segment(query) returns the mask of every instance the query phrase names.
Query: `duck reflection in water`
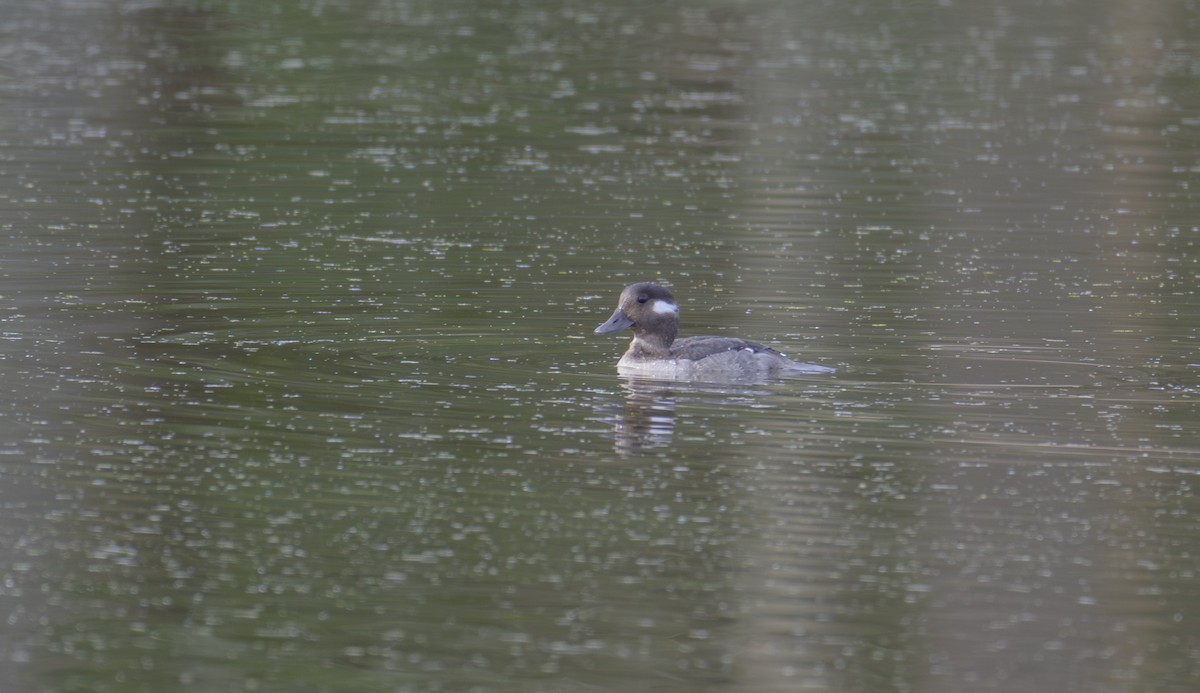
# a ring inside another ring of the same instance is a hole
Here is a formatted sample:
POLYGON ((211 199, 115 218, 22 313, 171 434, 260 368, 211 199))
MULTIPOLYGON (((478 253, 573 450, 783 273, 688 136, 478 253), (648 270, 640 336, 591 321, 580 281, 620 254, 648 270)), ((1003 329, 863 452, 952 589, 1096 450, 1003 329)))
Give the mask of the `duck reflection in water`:
POLYGON ((743 406, 771 393, 768 389, 757 386, 744 384, 726 385, 703 383, 673 382, 636 377, 624 377, 621 384, 626 396, 620 415, 612 417, 615 451, 622 456, 644 455, 672 447, 676 425, 676 409, 678 401, 693 402, 706 406, 718 402, 722 408, 743 406))
POLYGON ((623 456, 644 454, 660 448, 668 447, 672 443, 676 419, 676 402, 675 393, 661 383, 638 379, 626 379, 623 385, 626 391, 624 408, 620 417, 615 420, 613 427, 615 438, 614 444, 616 452, 623 456))

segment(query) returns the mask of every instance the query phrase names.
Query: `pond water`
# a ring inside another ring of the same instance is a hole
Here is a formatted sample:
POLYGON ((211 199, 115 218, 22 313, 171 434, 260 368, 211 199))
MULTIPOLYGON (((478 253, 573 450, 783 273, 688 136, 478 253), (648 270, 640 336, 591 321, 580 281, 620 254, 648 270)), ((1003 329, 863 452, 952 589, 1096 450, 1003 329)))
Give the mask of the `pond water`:
POLYGON ((1200 15, 1194 2, 663 2, 190 2, 54 0, 0 8, 5 60, 0 135, 0 372, 8 397, 0 412, 0 678, 8 691, 984 691, 1191 692, 1200 688, 1200 328, 1200 15), (614 366, 628 338, 592 335, 628 282, 663 281, 682 303, 683 334, 749 335, 838 372, 730 386, 621 379, 614 366))

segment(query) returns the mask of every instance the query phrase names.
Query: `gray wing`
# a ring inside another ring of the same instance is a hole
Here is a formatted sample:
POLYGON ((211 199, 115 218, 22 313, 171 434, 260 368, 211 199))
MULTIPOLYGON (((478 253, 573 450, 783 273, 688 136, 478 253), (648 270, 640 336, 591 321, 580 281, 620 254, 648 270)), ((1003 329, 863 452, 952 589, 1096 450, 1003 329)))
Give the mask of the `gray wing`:
POLYGON ((694 336, 676 340, 670 348, 672 358, 696 361, 715 354, 748 350, 753 353, 762 353, 782 357, 781 353, 767 346, 757 342, 733 337, 703 336, 694 336))

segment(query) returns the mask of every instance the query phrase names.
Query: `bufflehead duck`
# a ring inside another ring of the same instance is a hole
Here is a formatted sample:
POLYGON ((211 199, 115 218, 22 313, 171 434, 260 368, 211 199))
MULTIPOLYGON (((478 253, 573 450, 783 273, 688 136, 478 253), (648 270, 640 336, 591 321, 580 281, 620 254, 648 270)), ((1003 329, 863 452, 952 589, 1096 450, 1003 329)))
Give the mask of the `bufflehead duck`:
POLYGON ((648 281, 627 286, 620 296, 618 308, 608 320, 595 329, 595 334, 606 334, 629 328, 635 333, 631 344, 618 363, 618 371, 623 375, 638 375, 677 380, 707 380, 730 381, 761 378, 780 371, 803 373, 832 373, 835 369, 814 364, 798 363, 772 348, 760 343, 733 337, 697 336, 676 339, 679 326, 679 308, 671 292, 663 286, 648 281))

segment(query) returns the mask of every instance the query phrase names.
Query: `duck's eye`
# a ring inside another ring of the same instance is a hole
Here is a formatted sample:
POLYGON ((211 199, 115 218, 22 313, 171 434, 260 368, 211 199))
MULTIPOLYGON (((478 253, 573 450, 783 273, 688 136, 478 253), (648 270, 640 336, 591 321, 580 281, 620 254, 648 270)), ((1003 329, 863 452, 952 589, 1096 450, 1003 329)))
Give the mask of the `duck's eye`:
POLYGON ((643 293, 638 296, 637 301, 639 304, 643 304, 647 301, 649 297, 647 294, 643 293))

